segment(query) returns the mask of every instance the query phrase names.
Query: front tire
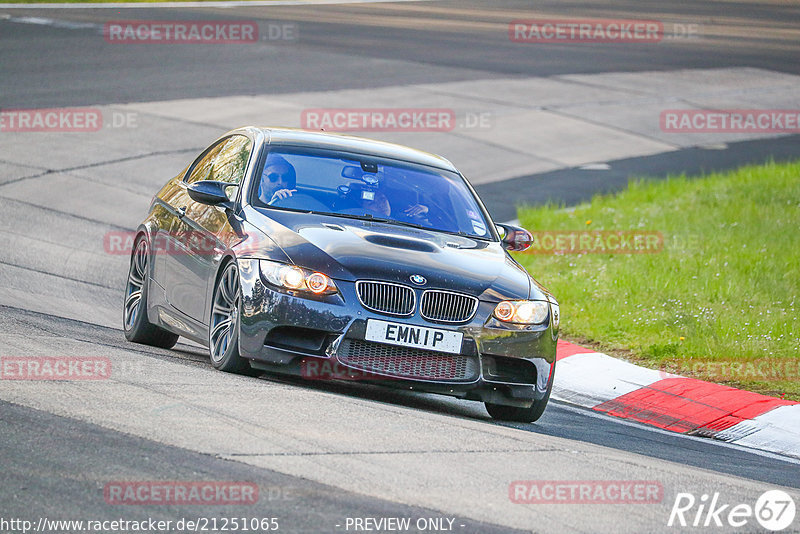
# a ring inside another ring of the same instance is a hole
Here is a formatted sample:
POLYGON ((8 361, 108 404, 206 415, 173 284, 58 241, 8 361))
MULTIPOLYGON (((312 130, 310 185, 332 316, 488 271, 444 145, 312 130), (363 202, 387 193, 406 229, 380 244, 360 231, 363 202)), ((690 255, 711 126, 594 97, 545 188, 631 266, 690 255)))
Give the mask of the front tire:
POLYGON ((252 371, 248 361, 239 354, 239 317, 241 306, 241 289, 237 264, 232 260, 222 270, 215 287, 209 324, 209 347, 212 366, 224 372, 248 374, 252 371))
POLYGON ((544 397, 539 400, 535 400, 530 407, 524 408, 489 403, 485 403, 486 410, 493 419, 505 421, 523 422, 528 423, 536 422, 542 416, 549 401, 550 396, 554 379, 554 372, 551 377, 544 397))
POLYGON ((167 331, 149 322, 147 315, 147 299, 149 285, 147 281, 149 274, 148 267, 150 259, 149 245, 146 237, 142 236, 136 241, 130 263, 128 279, 126 285, 123 313, 123 326, 125 337, 129 341, 164 348, 172 348, 177 342, 179 335, 167 331))

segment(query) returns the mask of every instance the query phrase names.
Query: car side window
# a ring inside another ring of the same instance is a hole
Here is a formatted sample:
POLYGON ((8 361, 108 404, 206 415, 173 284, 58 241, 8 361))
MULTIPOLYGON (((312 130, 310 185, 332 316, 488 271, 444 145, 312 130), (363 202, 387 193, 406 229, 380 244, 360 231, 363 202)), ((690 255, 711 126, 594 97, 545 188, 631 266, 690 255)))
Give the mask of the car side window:
POLYGON ((250 139, 245 136, 238 135, 232 137, 227 140, 215 159, 212 170, 213 180, 221 181, 234 184, 240 184, 244 176, 250 154, 251 144, 250 139))
POLYGON ((202 180, 209 180, 220 181, 239 185, 244 176, 251 150, 252 143, 248 137, 241 135, 235 135, 221 141, 205 154, 195 166, 186 180, 189 184, 202 180))

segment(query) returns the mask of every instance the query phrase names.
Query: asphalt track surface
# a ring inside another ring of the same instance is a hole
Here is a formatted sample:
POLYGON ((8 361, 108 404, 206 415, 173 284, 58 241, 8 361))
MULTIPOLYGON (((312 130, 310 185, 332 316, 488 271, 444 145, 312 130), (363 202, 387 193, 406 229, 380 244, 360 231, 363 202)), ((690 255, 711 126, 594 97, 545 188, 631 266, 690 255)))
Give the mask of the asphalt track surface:
MULTIPOLYGON (((87 252, 111 226, 105 217, 69 209, 71 190, 57 191, 64 201, 47 206, 7 196, 0 185, 1 224, 0 281, 6 292, 0 312, 0 356, 106 354, 124 371, 109 384, 0 383, 0 445, 4 483, 0 489, 0 517, 93 519, 212 516, 280 517, 284 532, 337 532, 347 517, 451 517, 461 532, 514 531, 638 532, 676 531, 665 526, 676 492, 720 491, 733 502, 748 502, 774 486, 800 488, 799 463, 707 440, 658 431, 553 401, 537 425, 502 425, 490 420, 479 404, 354 384, 309 384, 267 376, 248 378, 215 373, 201 349, 183 343, 170 352, 130 344, 115 327, 127 265, 125 256, 97 258, 87 252), (111 480, 247 480, 259 484, 262 496, 257 507, 114 507, 103 502, 103 485, 111 480), (658 479, 665 487, 664 503, 657 506, 508 505, 507 485, 518 479, 609 480, 658 479)), ((453 1, 379 5, 213 9, 37 11, 0 9, 0 13, 100 24, 109 19, 253 19, 297 23, 301 39, 256 48, 111 46, 86 31, 0 20, 0 107, 55 107, 186 98, 395 86, 400 84, 519 76, 745 65, 797 74, 799 7, 788 3, 662 2, 645 10, 641 2, 542 3, 453 1), (539 46, 534 50, 508 42, 505 30, 509 19, 537 16, 651 18, 704 25, 711 38, 667 43, 656 48, 539 46)), ((797 137, 734 144, 724 150, 697 149, 626 161, 615 176, 582 174, 567 170, 537 177, 539 189, 572 204, 598 191, 622 187, 630 172, 654 175, 726 167, 770 157, 783 159, 798 155, 797 137)), ((486 185, 482 192, 499 209, 508 200, 505 192, 530 183, 532 176, 486 185)), ((45 147, 31 158, 32 167, 58 168, 58 161, 40 165, 36 158, 49 157, 45 147)), ((121 174, 115 186, 135 189, 121 174)), ((145 178, 152 193, 161 177, 145 178)), ((107 198, 104 210, 113 209, 115 199, 107 198)))
MULTIPOLYGON (((755 2, 660 2, 653 6, 634 1, 565 3, 561 2, 482 2, 461 0, 352 5, 211 8, 125 9, 0 9, 0 108, 35 108, 110 104, 238 95, 278 95, 303 91, 330 91, 497 78, 731 67, 751 67, 795 74, 800 73, 800 28, 800 5, 779 0, 755 2), (107 43, 99 37, 108 20, 245 20, 257 22, 265 41, 255 45, 124 45, 107 43), (579 19, 583 17, 657 20, 664 24, 665 38, 657 44, 520 44, 509 41, 508 21, 519 19, 579 19), (285 24, 293 28, 288 39, 269 40, 269 31, 285 24), (11 21, 28 18, 46 18, 58 21, 57 25, 11 21), (697 34, 690 39, 680 33, 694 23, 697 34)), ((618 190, 633 176, 662 177, 672 173, 701 173, 796 157, 800 138, 795 135, 776 141, 752 141, 724 147, 678 149, 664 154, 611 162, 611 172, 565 169, 477 187, 494 217, 501 221, 515 219, 514 205, 556 202, 570 204, 590 198, 594 193, 618 190)))
MULTIPOLYGON (((239 462, 235 454, 222 450, 212 454, 169 445, 120 430, 114 421, 92 422, 92 416, 64 417, 62 409, 33 409, 23 386, 16 392, 29 406, 0 401, 5 484, 2 495, 3 517, 64 519, 129 520, 211 517, 279 517, 282 528, 290 532, 333 532, 350 517, 454 518, 457 532, 510 532, 514 529, 432 509, 371 497, 369 486, 353 492, 239 462), (241 480, 258 484, 261 496, 257 506, 125 506, 109 506, 103 499, 104 485, 118 480, 241 480)), ((238 410, 297 410, 292 401, 275 398, 286 387, 348 406, 357 401, 406 413, 404 424, 384 426, 363 420, 363 434, 357 437, 366 441, 368 432, 399 433, 391 439, 400 439, 432 414, 438 419, 442 442, 448 443, 448 429, 468 425, 480 434, 505 427, 534 436, 542 453, 555 442, 569 451, 569 461, 578 472, 598 462, 612 462, 613 453, 601 451, 605 448, 619 450, 632 470, 643 464, 659 470, 657 459, 689 471, 701 488, 712 471, 730 474, 736 487, 755 480, 755 488, 800 487, 796 474, 800 466, 773 455, 759 455, 735 446, 658 431, 557 402, 551 404, 545 417, 537 424, 494 424, 477 404, 428 395, 386 390, 364 384, 310 383, 264 375, 259 378, 241 378, 215 372, 201 348, 180 344, 171 351, 125 343, 118 330, 45 314, 3 307, 0 319, 6 353, 20 354, 20 347, 30 346, 35 354, 43 354, 42 346, 59 347, 59 354, 85 355, 88 344, 120 366, 120 385, 129 383, 133 374, 124 371, 128 365, 137 372, 144 398, 166 384, 174 392, 188 386, 203 391, 207 379, 218 379, 229 386, 246 392, 236 396, 234 409, 214 420, 220 429, 235 421, 238 410), (155 370, 157 364, 170 366, 178 378, 196 369, 194 377, 172 382, 170 377, 155 370), (581 444, 597 444, 601 453, 581 450, 581 444), (118 359, 118 352, 131 356, 128 361, 118 359), (414 413, 422 414, 424 419, 415 421, 414 413)), ((482 451, 449 451, 414 441, 413 452, 423 464, 447 455, 481 456, 482 451)), ((72 384, 63 387, 50 382, 38 391, 54 398, 54 405, 68 404, 86 393, 72 384)), ((548 461, 534 450, 516 453, 520 474, 534 475, 548 461)), ((266 447, 260 455, 281 457, 347 454, 370 456, 363 451, 284 451, 278 454, 266 447)), ((640 531, 643 525, 652 530, 658 523, 637 522, 619 527, 619 531, 640 531)), ((139 417, 144 407, 132 401, 129 413, 117 414, 120 419, 139 417)), ((157 403, 155 411, 165 415, 179 403, 176 396, 171 404, 157 403)), ((265 437, 281 428, 255 428, 252 434, 265 437)), ((694 484, 676 488, 665 482, 667 496, 677 489, 693 492, 694 484)), ((569 520, 562 517, 568 530, 584 531, 569 520)), ((323 416, 334 435, 338 422, 323 416)), ((540 529, 549 532, 554 525, 546 520, 540 529)), ((291 425, 291 411, 280 420, 291 425)), ((540 531, 534 523, 524 530, 540 531)), ((401 454, 388 450, 371 454, 401 454)), ((606 513, 622 520, 613 509, 606 513)), ((89 392, 84 402, 94 404, 89 392)), ((492 451, 491 440, 483 446, 492 451)))
MULTIPOLYGON (((64 517, 80 517, 104 521, 124 517, 127 521, 196 519, 203 517, 277 518, 279 526, 292 532, 315 532, 334 529, 349 517, 396 517, 433 518, 444 517, 440 512, 375 499, 299 478, 169 446, 106 429, 99 426, 7 403, 1 403, 3 415, 4 454, 20 459, 5 469, 6 484, 15 488, 13 495, 3 495, 3 517, 58 519, 64 517), (131 480, 163 480, 165 472, 176 480, 245 480, 258 485, 260 498, 256 511, 233 505, 215 507, 211 512, 188 505, 145 507, 122 511, 109 506, 101 496, 110 472, 123 473, 131 480), (82 453, 76 454, 74 448, 79 442, 82 453)), ((467 519, 458 519, 459 532, 507 532, 508 529, 467 519)))
POLYGON ((568 2, 453 0, 417 3, 211 9, 33 10, 0 8, 0 12, 14 16, 50 17, 74 22, 102 24, 109 20, 254 20, 260 24, 287 23, 297 24, 297 39, 268 41, 257 47, 237 45, 188 46, 122 46, 97 40, 97 33, 34 25, 2 23, 2 107, 48 107, 255 94, 393 86, 403 84, 500 77, 743 66, 800 74, 799 5, 789 2, 691 2, 671 1, 644 4, 635 0, 568 2), (553 18, 615 18, 660 20, 668 31, 676 24, 698 24, 704 39, 665 39, 657 44, 621 45, 523 45, 509 41, 508 24, 512 19, 553 18))

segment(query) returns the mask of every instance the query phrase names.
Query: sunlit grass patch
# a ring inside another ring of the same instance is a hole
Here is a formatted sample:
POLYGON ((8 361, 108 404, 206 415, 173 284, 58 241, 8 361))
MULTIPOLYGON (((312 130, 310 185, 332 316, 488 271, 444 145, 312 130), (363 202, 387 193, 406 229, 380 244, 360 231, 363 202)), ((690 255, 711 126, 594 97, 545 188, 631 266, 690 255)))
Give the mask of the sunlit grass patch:
POLYGON ((713 174, 700 178, 673 177, 663 181, 634 181, 627 190, 612 196, 597 196, 589 203, 568 210, 556 205, 519 209, 521 226, 533 231, 587 230, 618 231, 656 231, 663 237, 663 247, 653 253, 617 254, 516 254, 517 259, 559 298, 562 312, 562 335, 619 353, 649 366, 767 393, 800 400, 800 180, 800 162, 745 167, 733 172, 713 174))

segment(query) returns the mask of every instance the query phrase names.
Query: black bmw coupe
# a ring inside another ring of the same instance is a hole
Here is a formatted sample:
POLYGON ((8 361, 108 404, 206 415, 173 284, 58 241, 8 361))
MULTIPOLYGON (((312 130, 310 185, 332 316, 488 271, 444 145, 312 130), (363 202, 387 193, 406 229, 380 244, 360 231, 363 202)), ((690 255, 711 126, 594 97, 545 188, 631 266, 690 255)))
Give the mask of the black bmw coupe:
POLYGON ((212 365, 221 371, 290 373, 312 379, 359 380, 483 401, 491 417, 508 420, 536 421, 548 402, 554 376, 560 309, 555 298, 507 253, 530 247, 531 235, 519 227, 494 223, 470 184, 447 159, 401 146, 356 137, 288 129, 247 127, 231 131, 216 141, 158 192, 135 235, 125 293, 123 324, 127 340, 170 348, 181 335, 209 347, 212 365))

